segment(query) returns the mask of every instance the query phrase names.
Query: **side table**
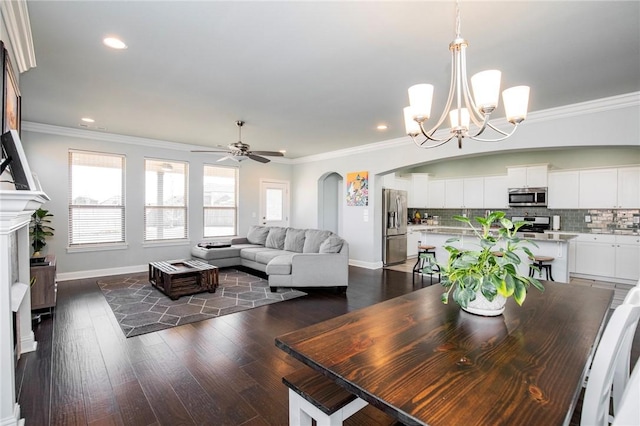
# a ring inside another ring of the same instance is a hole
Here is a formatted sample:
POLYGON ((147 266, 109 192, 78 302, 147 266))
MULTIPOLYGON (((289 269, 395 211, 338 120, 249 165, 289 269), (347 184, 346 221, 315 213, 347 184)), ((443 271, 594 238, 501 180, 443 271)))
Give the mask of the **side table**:
POLYGON ((50 309, 56 306, 57 291, 56 274, 56 259, 55 255, 46 255, 45 261, 42 265, 30 267, 30 272, 31 280, 35 280, 31 286, 31 309, 36 310, 48 308, 50 309))

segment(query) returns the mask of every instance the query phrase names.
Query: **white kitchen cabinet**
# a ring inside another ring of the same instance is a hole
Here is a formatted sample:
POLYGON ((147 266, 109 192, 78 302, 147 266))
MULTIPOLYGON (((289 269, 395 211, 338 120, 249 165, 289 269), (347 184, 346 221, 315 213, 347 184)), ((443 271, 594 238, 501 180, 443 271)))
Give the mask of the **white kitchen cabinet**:
POLYGON ((617 208, 640 208, 640 167, 630 167, 626 168, 618 168, 617 177, 617 208))
POLYGON ((427 174, 415 173, 411 175, 411 186, 410 190, 408 194, 408 206, 415 208, 424 208, 428 207, 428 193, 429 175, 427 174))
POLYGON ((580 176, 578 171, 568 171, 564 172, 550 172, 548 175, 548 208, 553 209, 572 209, 579 208, 579 198, 580 176))
POLYGON ((463 181, 463 207, 468 209, 473 208, 484 208, 484 178, 480 177, 481 178, 465 178, 463 181))
POLYGON ((547 179, 548 167, 547 165, 537 165, 533 166, 528 166, 508 167, 507 170, 508 188, 541 187, 547 187, 548 185, 547 179))
POLYGON ((428 186, 428 195, 427 193, 428 201, 428 208, 445 208, 445 180, 439 180, 437 181, 429 181, 428 186))
POLYGON ((392 189, 408 191, 410 186, 410 179, 397 176, 394 172, 383 176, 383 187, 388 189, 392 189))
POLYGON ((576 273, 581 274, 592 275, 604 277, 615 277, 615 259, 616 255, 615 246, 615 235, 585 234, 581 234, 577 237, 576 244, 576 273))
POLYGON ((617 194, 618 176, 617 169, 605 169, 583 170, 579 171, 580 182, 579 189, 579 208, 616 208, 617 204, 617 194))
POLYGON ((464 208, 464 179, 445 179, 445 208, 464 208))
POLYGON ((489 176, 484 178, 483 201, 483 208, 490 209, 499 209, 508 208, 508 191, 507 176, 489 176))
POLYGON ((640 277, 640 237, 636 236, 627 236, 617 235, 615 238, 615 278, 626 279, 637 281, 640 277))

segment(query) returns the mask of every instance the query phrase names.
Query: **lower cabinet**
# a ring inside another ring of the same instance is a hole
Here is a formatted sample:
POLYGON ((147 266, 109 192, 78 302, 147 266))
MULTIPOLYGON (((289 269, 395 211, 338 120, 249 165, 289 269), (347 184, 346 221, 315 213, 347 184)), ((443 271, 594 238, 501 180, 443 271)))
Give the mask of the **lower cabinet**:
POLYGON ((45 261, 46 265, 38 266, 31 266, 30 271, 31 279, 33 283, 31 286, 31 309, 35 310, 55 307, 56 303, 57 290, 56 275, 56 257, 52 255, 47 255, 45 261))
POLYGON ((640 277, 640 237, 636 236, 622 235, 580 234, 577 238, 575 244, 575 274, 591 275, 605 278, 611 278, 637 281, 640 277))

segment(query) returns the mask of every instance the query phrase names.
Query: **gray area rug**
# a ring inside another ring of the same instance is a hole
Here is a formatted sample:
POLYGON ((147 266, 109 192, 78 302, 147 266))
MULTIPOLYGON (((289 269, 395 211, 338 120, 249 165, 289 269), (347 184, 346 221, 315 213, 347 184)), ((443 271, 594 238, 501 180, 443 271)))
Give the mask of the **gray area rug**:
POLYGON ((221 269, 219 273, 219 286, 214 293, 205 292, 189 296, 183 296, 174 301, 152 286, 149 282, 147 273, 141 273, 104 279, 97 282, 126 337, 130 337, 161 330, 176 326, 213 318, 307 295, 303 292, 287 288, 278 288, 277 293, 271 293, 267 280, 235 269, 221 269))

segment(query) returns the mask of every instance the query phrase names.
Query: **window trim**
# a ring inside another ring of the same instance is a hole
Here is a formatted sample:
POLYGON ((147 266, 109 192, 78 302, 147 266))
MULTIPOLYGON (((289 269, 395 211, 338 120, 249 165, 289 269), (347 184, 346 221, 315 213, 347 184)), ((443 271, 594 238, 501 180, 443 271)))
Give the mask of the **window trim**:
POLYGON ((109 152, 74 149, 68 149, 68 189, 67 212, 68 216, 67 243, 67 253, 110 250, 115 250, 128 247, 127 236, 127 229, 126 176, 127 156, 124 154, 109 152), (121 159, 121 174, 122 178, 121 197, 121 204, 104 206, 72 204, 73 198, 73 174, 72 170, 74 165, 72 160, 75 153, 81 154, 110 157, 115 157, 121 159), (100 241, 77 243, 72 243, 73 229, 73 209, 92 208, 96 209, 107 208, 113 209, 118 207, 121 211, 122 220, 120 229, 122 240, 109 242, 105 241, 100 241))

